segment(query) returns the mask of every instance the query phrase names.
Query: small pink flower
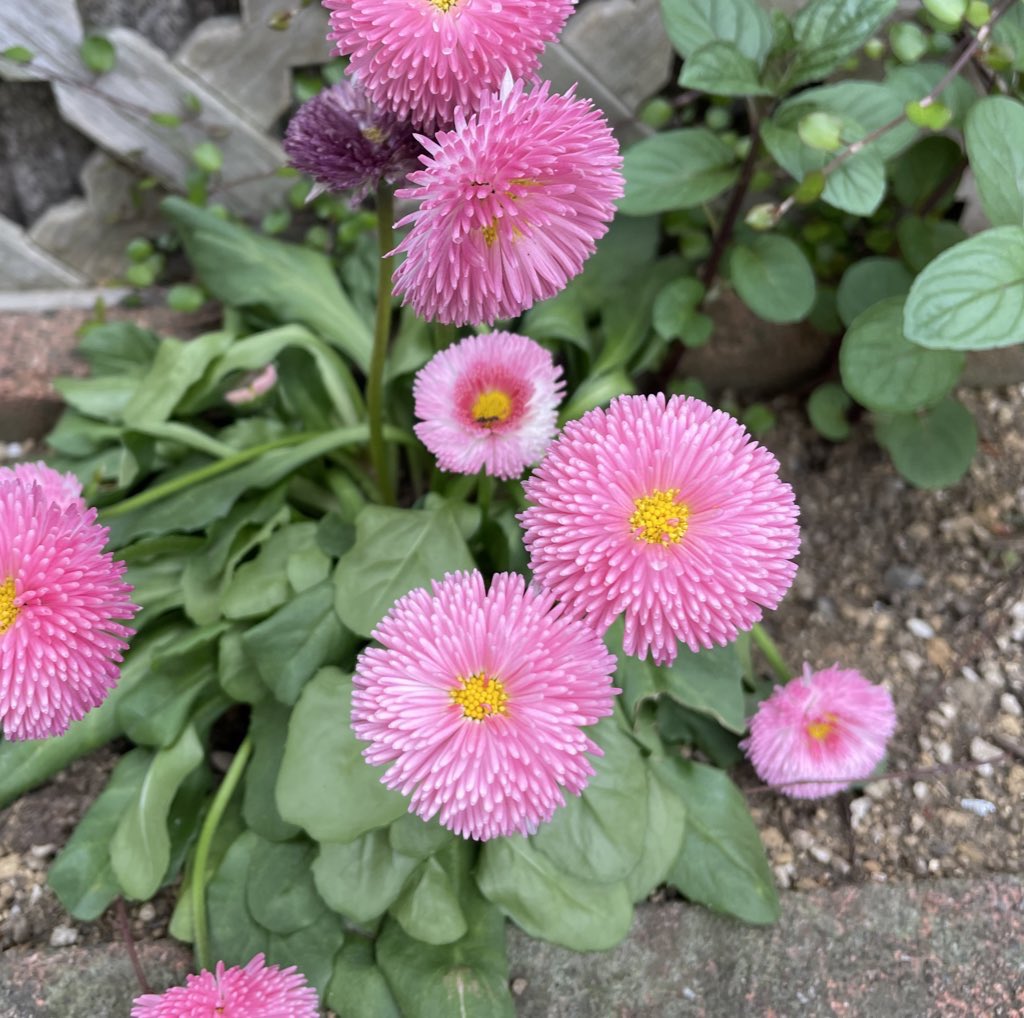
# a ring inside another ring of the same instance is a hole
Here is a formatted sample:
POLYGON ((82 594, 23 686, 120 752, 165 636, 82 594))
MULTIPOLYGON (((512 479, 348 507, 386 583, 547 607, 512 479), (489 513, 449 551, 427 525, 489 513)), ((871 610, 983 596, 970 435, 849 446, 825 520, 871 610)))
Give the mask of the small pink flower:
POLYGON ((331 13, 329 39, 335 42, 338 54, 349 56, 348 69, 382 109, 388 110, 424 129, 433 130, 450 122, 456 107, 475 109, 482 94, 498 87, 507 71, 514 77, 533 77, 545 44, 555 39, 573 8, 573 0, 504 0, 500 5, 483 0, 322 0, 331 13))
POLYGON ((610 679, 617 663, 593 630, 566 617, 550 595, 527 587, 518 574, 496 573, 487 591, 480 572, 450 574, 433 585, 433 595, 421 587, 400 598, 372 635, 382 646, 365 649, 357 662, 352 718, 355 735, 371 744, 363 753, 370 765, 392 764, 381 780, 411 797, 410 810, 427 820, 440 812, 440 823, 461 836, 483 840, 514 833, 531 834, 564 803, 563 787, 579 795, 593 771, 585 753, 602 754, 600 749, 581 729, 612 713, 614 690, 610 679))
POLYGON ((417 373, 413 389, 416 416, 422 421, 415 426, 417 436, 437 458, 439 468, 472 475, 482 469, 488 474, 507 479, 519 476, 526 465, 539 459, 556 431, 557 407, 564 391, 561 368, 555 365, 551 354, 532 339, 505 331, 469 337, 439 352, 417 373))
POLYGON ((887 742, 895 730, 897 718, 891 694, 882 686, 871 683, 856 671, 836 666, 813 673, 806 663, 803 675, 775 688, 771 695, 760 703, 751 723, 749 737, 741 744, 762 781, 793 797, 817 799, 845 789, 851 781, 869 777, 884 756, 887 742))
POLYGON ((21 477, 0 479, 0 715, 7 740, 37 739, 64 733, 70 723, 100 704, 117 682, 122 653, 133 630, 115 620, 130 620, 138 609, 129 598, 132 588, 123 579, 125 566, 103 550, 109 531, 95 523, 96 509, 83 510, 67 485, 53 485, 53 478, 43 473, 45 487, 23 471, 21 477))
POLYGON ((225 399, 233 405, 243 405, 252 402, 269 391, 276 385, 278 376, 275 365, 271 362, 250 379, 247 384, 225 393, 225 399))
POLYGON ((761 618, 762 607, 775 608, 793 580, 799 536, 793 490, 778 478, 778 461, 729 415, 693 398, 654 396, 623 396, 567 424, 523 487, 528 500, 535 503, 519 516, 535 580, 554 594, 574 616, 582 616, 602 634, 619 615, 624 615, 624 652, 643 658, 650 650, 656 663, 672 662, 680 640, 694 651, 730 642, 761 618))
POLYGON ((173 987, 161 994, 148 994, 138 997, 133 1003, 131 1018, 319 1018, 318 997, 315 989, 306 984, 305 977, 293 967, 282 969, 275 965, 266 965, 263 953, 257 955, 244 967, 225 968, 223 961, 217 963, 215 973, 205 971, 187 976, 185 986, 173 987))
POLYGON ((414 185, 395 194, 419 202, 419 207, 395 225, 412 227, 396 249, 407 256, 394 273, 395 291, 425 319, 458 324, 480 323, 517 315, 537 301, 556 295, 581 268, 614 215, 614 201, 623 193, 622 162, 616 142, 603 116, 585 99, 549 93, 547 81, 530 94, 508 78, 499 93, 484 94, 477 114, 459 108, 453 130, 439 132, 434 139, 418 137, 428 154, 419 157, 425 168, 407 176, 414 185))
POLYGON ((82 494, 82 487, 77 477, 70 472, 62 474, 40 461, 30 463, 19 463, 13 467, 0 467, 0 484, 14 480, 26 485, 38 484, 46 501, 56 503, 61 509, 72 506, 84 511, 86 507, 82 494))

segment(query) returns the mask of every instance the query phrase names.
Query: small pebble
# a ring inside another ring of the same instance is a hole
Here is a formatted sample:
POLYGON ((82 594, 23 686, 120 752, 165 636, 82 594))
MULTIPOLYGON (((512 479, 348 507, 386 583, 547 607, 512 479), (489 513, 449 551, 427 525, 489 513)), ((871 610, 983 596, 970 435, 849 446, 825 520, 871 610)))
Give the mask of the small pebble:
POLYGON ((861 796, 851 801, 850 808, 851 826, 856 830, 862 829, 865 825, 866 819, 873 805, 872 801, 869 797, 861 796))
POLYGON ((32 845, 29 851, 31 856, 36 859, 43 860, 47 859, 53 856, 57 850, 57 845, 50 843, 42 844, 32 845))
POLYGON ((972 760, 983 762, 988 762, 1004 755, 1002 750, 983 739, 980 737, 976 736, 971 740, 970 747, 970 755, 972 760))
POLYGON ((935 632, 932 626, 923 619, 912 617, 906 621, 906 628, 914 635, 922 639, 930 639, 935 636, 935 632))
POLYGON ((513 995, 520 996, 525 992, 528 986, 528 980, 523 977, 517 977, 511 981, 510 988, 513 995))
POLYGON ((987 816, 996 812, 997 807, 990 800, 975 798, 961 798, 960 803, 961 807, 979 816, 987 816))
POLYGON ((999 704, 1001 712, 1016 717, 1020 717, 1024 713, 1024 709, 1018 699, 1012 693, 1003 693, 1000 697, 999 704))
POLYGON ((792 885, 793 878, 795 875, 795 866, 791 863, 774 865, 773 869, 776 885, 782 889, 789 889, 792 885))
POLYGON ((918 801, 925 801, 930 796, 930 789, 927 783, 920 781, 916 781, 913 786, 913 794, 918 801))
POLYGON ((906 565, 896 564, 888 568, 885 572, 883 580, 887 587, 892 590, 910 590, 922 587, 925 582, 925 577, 921 572, 906 565))
POLYGON ((947 742, 939 742, 934 745, 934 750, 935 756, 939 763, 944 764, 951 764, 953 757, 953 753, 952 746, 947 742))
POLYGON ((53 947, 65 947, 74 944, 78 938, 78 932, 75 928, 63 925, 57 925, 50 934, 49 944, 53 947))
POLYGON ((152 903, 146 902, 138 909, 138 917, 140 921, 147 923, 153 921, 156 917, 156 910, 152 903))
POLYGON ((12 918, 10 926, 10 935, 13 943, 18 944, 27 942, 31 937, 31 924, 26 916, 19 914, 12 918))
POLYGON ((824 846, 816 845, 812 845, 809 850, 810 855, 819 862, 823 864, 828 864, 832 859, 832 854, 831 850, 824 846))
POLYGON ((793 831, 790 839, 793 845, 798 849, 805 851, 811 849, 814 843, 813 835, 809 832, 800 828, 798 828, 793 831))

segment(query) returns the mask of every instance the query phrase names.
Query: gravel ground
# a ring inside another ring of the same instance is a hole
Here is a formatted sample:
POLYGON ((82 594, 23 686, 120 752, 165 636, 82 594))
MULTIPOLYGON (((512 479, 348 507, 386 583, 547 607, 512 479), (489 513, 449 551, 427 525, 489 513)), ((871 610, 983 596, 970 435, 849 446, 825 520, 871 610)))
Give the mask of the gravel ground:
MULTIPOLYGON (((834 448, 812 434, 800 409, 784 401, 778 405, 778 426, 766 439, 779 455, 802 508, 803 548, 799 577, 781 609, 765 623, 795 670, 805 659, 817 667, 839 662, 889 686, 901 717, 889 758, 890 777, 818 803, 785 799, 757 789, 754 772, 742 767, 735 776, 747 792, 779 885, 798 889, 872 881, 901 881, 1022 871, 1024 836, 1024 488, 1024 387, 961 395, 979 419, 980 448, 968 478, 950 490, 923 493, 903 483, 861 424, 849 442, 834 448)), ((78 923, 65 914, 44 881, 48 862, 105 780, 116 756, 110 748, 74 765, 50 784, 0 813, 0 949, 16 944, 56 946, 109 941, 117 936, 112 910, 95 924, 78 923)), ((167 893, 154 903, 130 906, 134 936, 145 939, 164 936, 171 902, 167 893)))

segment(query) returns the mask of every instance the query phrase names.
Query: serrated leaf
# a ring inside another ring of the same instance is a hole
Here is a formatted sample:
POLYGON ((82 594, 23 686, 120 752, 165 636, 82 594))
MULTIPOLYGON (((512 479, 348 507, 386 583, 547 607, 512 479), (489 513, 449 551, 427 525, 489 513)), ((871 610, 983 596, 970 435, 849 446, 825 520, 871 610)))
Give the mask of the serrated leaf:
POLYGON ((446 572, 474 569, 474 562, 449 506, 428 511, 367 505, 356 517, 356 543, 339 561, 335 574, 337 614, 348 629, 361 636, 369 636, 397 599, 418 586, 429 590, 431 580, 440 580, 446 572))
POLYGON ((1009 225, 1024 226, 1024 144, 1024 104, 1008 97, 992 96, 979 100, 968 113, 965 128, 965 138, 970 164, 975 176, 983 208, 993 226, 1009 225))
POLYGON ((753 0, 661 0, 662 17, 666 32, 678 53, 685 58, 712 42, 721 41, 733 44, 741 55, 759 64, 772 46, 773 32, 770 16, 753 0))
POLYGON ((814 303, 815 289, 814 273, 804 253, 796 243, 788 238, 776 235, 761 235, 751 239, 749 243, 736 245, 732 250, 729 261, 730 278, 737 292, 746 305, 759 316, 768 321, 781 323, 799 321, 809 313, 814 303))
POLYGON ((907 300, 904 316, 904 333, 911 342, 934 349, 973 350, 1007 346, 1024 341, 1024 226, 1001 226, 986 231, 949 248, 926 266, 914 282, 907 300))
POLYGON ((625 194, 619 203, 619 210, 626 215, 637 216, 697 206, 718 196, 734 183, 738 174, 734 150, 707 128, 689 128, 660 133, 638 142, 627 150, 624 158, 625 194))
POLYGON ((840 351, 840 369, 844 387, 859 403, 876 412, 906 413, 938 403, 956 384, 964 365, 964 354, 954 351, 928 350, 907 341, 902 332, 904 297, 891 297, 877 303, 855 318, 845 336, 840 351))
POLYGON ((797 52, 786 76, 786 82, 789 87, 824 78, 846 57, 864 44, 888 18, 897 7, 897 0, 811 0, 793 18, 793 28, 797 52))
POLYGON ((772 92, 760 82, 758 63, 743 54, 733 43, 717 40, 709 43, 696 50, 686 59, 678 81, 681 86, 723 96, 766 95, 772 92))
POLYGON ((935 407, 921 414, 911 414, 877 419, 875 426, 876 438, 889 454, 897 470, 915 486, 928 489, 945 487, 956 483, 966 472, 977 448, 977 427, 970 412, 950 396, 935 407))

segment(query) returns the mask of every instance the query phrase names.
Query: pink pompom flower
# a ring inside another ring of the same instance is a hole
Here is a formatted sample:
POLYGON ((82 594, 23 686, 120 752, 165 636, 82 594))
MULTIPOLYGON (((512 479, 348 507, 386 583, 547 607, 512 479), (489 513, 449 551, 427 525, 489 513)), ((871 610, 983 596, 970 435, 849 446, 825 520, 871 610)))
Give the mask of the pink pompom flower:
POLYGON ((396 191, 397 196, 419 202, 419 207, 395 225, 412 227, 396 249, 407 256, 394 273, 395 290, 423 318, 462 325, 515 316, 537 301, 556 295, 581 268, 614 215, 614 201, 623 194, 622 159, 608 124, 589 101, 549 92, 547 82, 528 94, 521 83, 506 79, 501 92, 484 94, 478 113, 457 109, 454 130, 439 132, 434 139, 418 136, 428 154, 420 157, 424 168, 408 175, 413 186, 396 191))
POLYGON ((694 398, 655 396, 622 396, 568 424, 523 486, 530 505, 520 517, 534 578, 577 616, 582 616, 601 633, 623 614, 625 653, 643 658, 650 650, 656 663, 672 662, 680 640, 693 651, 729 643, 761 618, 763 607, 775 608, 795 576, 794 558, 799 546, 798 512, 791 487, 778 479, 778 461, 732 417, 694 398))
POLYGON ((835 666, 815 672, 805 663, 803 675, 775 688, 771 695, 761 702, 750 723, 750 736, 741 744, 762 781, 793 797, 817 799, 845 789, 851 781, 868 777, 884 757, 886 745, 896 726, 896 713, 891 695, 884 687, 870 682, 856 671, 835 666))
POLYGON ((45 500, 57 504, 61 509, 73 506, 83 511, 87 508, 82 495, 82 486, 77 477, 69 472, 62 474, 40 461, 29 463, 19 463, 12 467, 0 467, 0 484, 11 481, 16 481, 25 485, 35 484, 39 486, 45 500))
POLYGON ((504 0, 500 5, 483 0, 322 0, 331 14, 329 39, 335 43, 338 53, 349 57, 348 72, 354 75, 379 107, 430 131, 450 123, 456 107, 475 110, 483 93, 497 89, 506 73, 527 79, 535 74, 543 47, 557 37, 574 6, 573 0, 504 0))
POLYGON ((495 332, 466 338, 436 354, 417 374, 414 382, 415 414, 421 421, 414 427, 417 436, 437 458, 439 468, 472 475, 482 469, 488 474, 507 479, 519 476, 525 466, 539 459, 556 431, 557 408, 564 390, 561 368, 555 365, 551 353, 528 337, 506 332, 495 332))
POLYGON ((366 648, 357 662, 352 718, 355 735, 371 744, 363 753, 370 765, 391 764, 382 782, 411 797, 410 810, 427 820, 440 812, 440 823, 462 837, 484 840, 514 833, 531 834, 564 803, 563 787, 579 795, 594 770, 585 754, 601 755, 601 750, 581 729, 612 713, 614 659, 590 627, 566 617, 550 595, 527 587, 521 575, 496 573, 487 591, 479 571, 453 573, 433 583, 433 594, 420 587, 399 599, 372 634, 382 646, 366 648))
POLYGON ((82 510, 75 500, 66 505, 68 490, 46 488, 24 473, 20 478, 0 480, 0 713, 5 737, 10 740, 36 739, 62 734, 70 724, 101 703, 116 683, 127 638, 135 632, 120 622, 130 620, 138 609, 130 600, 131 586, 123 581, 125 566, 103 550, 109 531, 95 523, 96 509, 82 510))
POLYGON ((275 965, 266 965, 262 952, 243 967, 225 968, 223 961, 217 963, 215 972, 204 971, 186 976, 186 985, 173 987, 161 994, 146 994, 135 999, 130 1018, 319 1018, 318 995, 294 966, 282 969, 275 965))

